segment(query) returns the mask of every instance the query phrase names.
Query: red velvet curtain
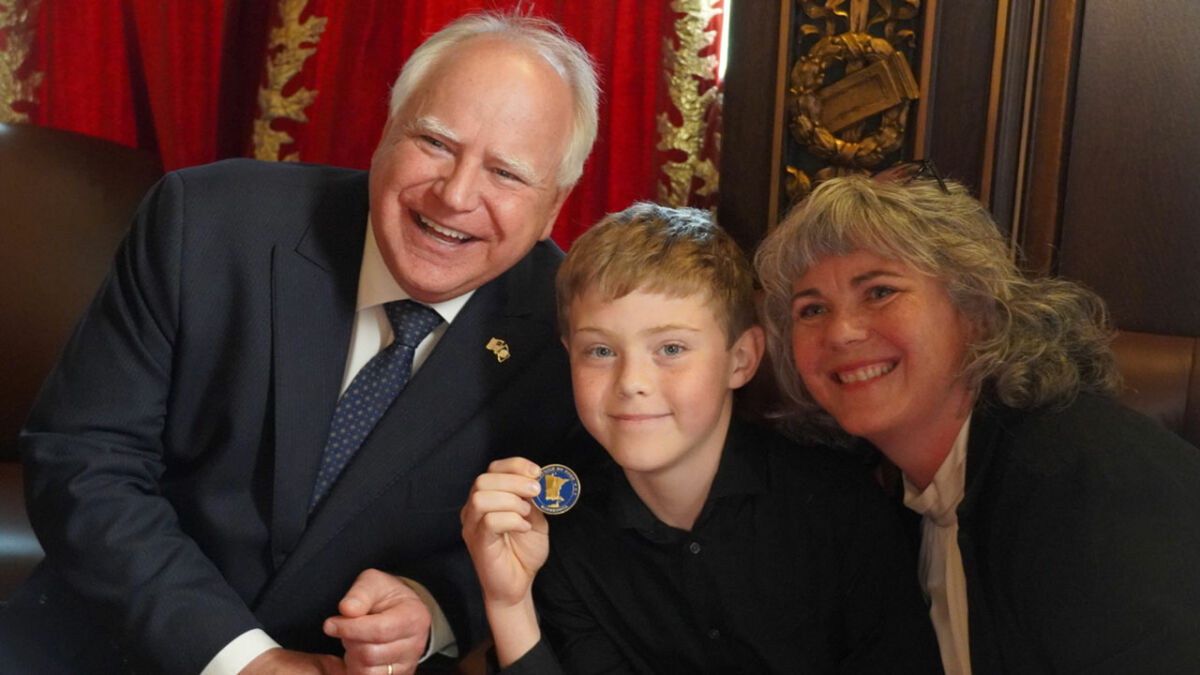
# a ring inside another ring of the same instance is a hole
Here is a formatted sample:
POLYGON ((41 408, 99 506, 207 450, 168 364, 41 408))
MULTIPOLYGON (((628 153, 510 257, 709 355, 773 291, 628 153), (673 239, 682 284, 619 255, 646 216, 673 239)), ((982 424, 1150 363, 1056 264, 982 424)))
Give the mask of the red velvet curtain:
MULTIPOLYGON (((316 92, 310 103, 296 106, 301 119, 274 119, 269 127, 292 138, 280 147, 279 158, 365 168, 384 122, 389 88, 405 59, 424 38, 458 16, 477 9, 521 9, 557 21, 592 54, 599 67, 602 89, 599 137, 582 179, 564 208, 554 238, 564 247, 604 213, 623 208, 636 199, 654 199, 661 176, 656 115, 671 103, 665 94, 664 49, 670 49, 679 13, 671 0, 239 0, 14 0, 29 8, 34 39, 29 57, 18 74, 44 73, 32 99, 15 105, 32 123, 90 134, 157 152, 167 170, 234 156, 254 156, 255 119, 261 118, 259 89, 269 84, 270 58, 281 60, 286 49, 273 38, 292 34, 289 56, 300 59, 300 69, 278 92, 283 99, 302 102, 304 91, 316 92)), ((720 14, 709 25, 720 31, 720 14)))

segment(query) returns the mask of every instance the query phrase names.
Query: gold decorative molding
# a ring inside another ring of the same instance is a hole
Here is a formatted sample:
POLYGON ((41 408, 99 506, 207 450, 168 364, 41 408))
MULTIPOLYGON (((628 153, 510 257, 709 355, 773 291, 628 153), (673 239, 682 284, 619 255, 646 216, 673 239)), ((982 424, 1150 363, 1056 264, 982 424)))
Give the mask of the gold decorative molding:
POLYGON ((787 105, 791 137, 813 158, 824 163, 811 178, 803 168, 787 165, 787 193, 793 202, 807 195, 813 183, 837 175, 870 172, 904 144, 909 106, 921 93, 904 52, 914 47, 916 36, 911 27, 920 9, 920 0, 798 0, 807 21, 800 26, 801 55, 791 67, 787 105))
POLYGON ((303 111, 314 102, 318 92, 302 87, 286 97, 282 92, 285 86, 301 72, 306 61, 316 51, 319 40, 327 24, 328 18, 311 16, 301 23, 300 16, 307 6, 307 0, 279 0, 278 8, 283 24, 271 30, 268 44, 267 83, 258 93, 259 115, 254 123, 253 140, 255 158, 266 160, 299 161, 299 153, 295 152, 280 158, 281 147, 295 140, 287 132, 271 128, 272 122, 277 119, 286 119, 301 123, 309 121, 303 111))
POLYGON ((14 109, 18 102, 35 103, 34 92, 43 80, 44 72, 34 72, 23 78, 18 77, 18 71, 28 58, 33 40, 33 18, 42 0, 0 0, 0 123, 29 122, 29 115, 14 109))
POLYGON ((713 17, 723 14, 723 10, 715 6, 720 0, 672 0, 671 9, 680 15, 675 22, 675 37, 664 38, 663 58, 669 98, 681 117, 680 125, 674 124, 669 112, 658 113, 657 120, 659 141, 656 147, 659 151, 683 153, 684 161, 665 160, 662 167, 666 180, 658 184, 658 197, 661 202, 675 206, 687 206, 693 193, 703 197, 717 192, 719 174, 712 159, 703 155, 716 156, 719 151, 719 134, 714 134, 714 148, 705 148, 708 132, 708 115, 713 106, 720 103, 715 79, 718 62, 717 54, 700 55, 704 51, 713 52, 717 32, 706 30, 713 17), (693 182, 698 179, 700 183, 693 192, 693 182))

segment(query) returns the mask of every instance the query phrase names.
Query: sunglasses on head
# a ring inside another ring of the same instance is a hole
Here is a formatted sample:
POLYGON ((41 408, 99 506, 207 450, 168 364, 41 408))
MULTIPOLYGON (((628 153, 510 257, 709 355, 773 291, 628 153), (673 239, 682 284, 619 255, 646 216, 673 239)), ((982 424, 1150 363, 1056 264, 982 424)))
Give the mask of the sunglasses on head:
POLYGON ((910 161, 902 162, 874 174, 871 179, 886 182, 890 182, 905 185, 916 179, 925 178, 933 178, 944 193, 950 194, 943 177, 932 160, 928 159, 910 161))

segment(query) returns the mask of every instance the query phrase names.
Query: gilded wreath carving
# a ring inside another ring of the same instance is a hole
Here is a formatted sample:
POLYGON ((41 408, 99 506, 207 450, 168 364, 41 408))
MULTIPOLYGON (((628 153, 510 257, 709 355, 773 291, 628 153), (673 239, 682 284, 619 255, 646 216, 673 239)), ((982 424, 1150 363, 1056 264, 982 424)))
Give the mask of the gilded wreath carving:
POLYGON ((832 176, 866 172, 884 162, 886 156, 900 149, 905 139, 907 117, 911 101, 919 97, 919 89, 904 54, 899 50, 915 45, 915 32, 904 25, 917 16, 920 0, 798 0, 809 22, 799 26, 803 41, 818 37, 790 68, 787 104, 788 123, 792 138, 812 157, 825 162, 812 179, 806 172, 789 165, 787 191, 793 201, 803 198, 811 189, 812 183, 832 176), (882 25, 882 37, 870 34, 867 30, 882 25))
POLYGON ((832 160, 837 164, 862 168, 878 165, 886 154, 899 148, 904 138, 907 103, 893 106, 884 112, 878 128, 860 140, 839 137, 821 122, 822 104, 818 93, 824 86, 826 71, 834 61, 870 63, 883 61, 896 51, 886 40, 859 33, 844 33, 839 35, 824 37, 792 67, 790 84, 793 95, 789 102, 792 106, 791 130, 795 138, 817 157, 832 160))

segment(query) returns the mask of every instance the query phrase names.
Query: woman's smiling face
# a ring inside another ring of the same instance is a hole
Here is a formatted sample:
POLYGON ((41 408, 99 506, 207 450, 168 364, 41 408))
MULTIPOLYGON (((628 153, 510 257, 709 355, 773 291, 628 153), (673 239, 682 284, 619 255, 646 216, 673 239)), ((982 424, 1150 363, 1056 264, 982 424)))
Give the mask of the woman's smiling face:
POLYGON ((792 315, 792 347, 798 373, 815 400, 849 433, 869 440, 887 454, 889 446, 911 440, 917 435, 937 436, 949 430, 956 432, 969 410, 972 397, 960 374, 971 331, 969 323, 955 308, 943 283, 903 262, 861 250, 842 256, 830 255, 811 267, 793 286, 792 315))

